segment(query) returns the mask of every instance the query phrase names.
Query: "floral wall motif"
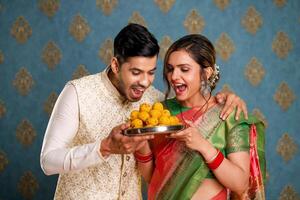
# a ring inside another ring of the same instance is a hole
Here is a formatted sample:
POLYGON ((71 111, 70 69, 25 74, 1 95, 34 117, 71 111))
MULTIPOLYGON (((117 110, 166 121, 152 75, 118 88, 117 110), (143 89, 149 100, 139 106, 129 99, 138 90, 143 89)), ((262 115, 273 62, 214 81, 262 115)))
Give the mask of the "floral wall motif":
POLYGON ((38 4, 39 8, 43 13, 49 17, 53 17, 59 8, 60 4, 60 0, 38 0, 38 4))
POLYGON ((32 30, 30 25, 26 19, 23 16, 19 16, 16 20, 11 29, 11 35, 21 44, 26 42, 31 35, 32 34, 32 30))
POLYGON ((0 0, 0 169, 0 199, 53 199, 57 176, 45 176, 40 167, 39 158, 43 137, 51 112, 59 94, 67 81, 101 71, 108 65, 113 54, 113 39, 121 28, 130 22, 138 23, 147 27, 156 37, 161 47, 154 86, 163 91, 165 87, 162 78, 162 60, 168 47, 178 38, 188 33, 202 33, 214 43, 217 53, 217 63, 220 67, 221 78, 215 91, 225 90, 233 91, 247 102, 248 111, 262 120, 266 126, 266 151, 268 179, 266 187, 267 199, 300 199, 300 176, 298 172, 300 167, 299 136, 300 120, 300 72, 299 68, 300 42, 300 0, 242 1, 220 0, 149 0, 145 1, 129 0, 96 0, 76 1, 46 0, 22 1, 0 0))

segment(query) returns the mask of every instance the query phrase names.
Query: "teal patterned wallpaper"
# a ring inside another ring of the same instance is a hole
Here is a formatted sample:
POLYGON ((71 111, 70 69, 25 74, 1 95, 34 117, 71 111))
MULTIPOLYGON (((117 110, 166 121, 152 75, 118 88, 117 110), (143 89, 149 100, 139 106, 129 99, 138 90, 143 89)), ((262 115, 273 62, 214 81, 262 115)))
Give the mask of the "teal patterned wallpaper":
MULTIPOLYGON (((300 91, 300 20, 300 0, 250 0, 241 1, 219 0, 89 0, 82 1, 76 0, 63 1, 56 0, 0 0, 0 186, 0 199, 53 199, 57 176, 46 177, 40 168, 39 157, 43 137, 54 102, 66 82, 71 79, 98 72, 105 67, 112 53, 112 40, 119 30, 129 22, 136 22, 147 26, 158 39, 162 48, 161 58, 171 42, 188 33, 203 33, 216 45, 218 56, 218 64, 221 68, 221 80, 216 90, 233 90, 247 102, 248 110, 264 120, 267 125, 266 142, 266 150, 268 177, 267 186, 267 199, 293 200, 300 199, 300 176, 298 171, 300 167, 299 145, 300 115, 299 103, 300 91)), ((164 90, 162 79, 162 59, 158 63, 158 69, 154 85, 161 90, 164 90)))

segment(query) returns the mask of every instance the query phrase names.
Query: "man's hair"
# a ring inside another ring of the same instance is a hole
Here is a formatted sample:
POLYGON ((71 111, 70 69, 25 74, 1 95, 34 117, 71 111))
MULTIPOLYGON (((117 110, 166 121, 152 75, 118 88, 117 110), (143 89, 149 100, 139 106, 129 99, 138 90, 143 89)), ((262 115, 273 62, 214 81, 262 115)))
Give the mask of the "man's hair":
POLYGON ((159 51, 159 46, 157 41, 155 37, 144 27, 138 24, 130 23, 121 30, 115 38, 114 41, 114 56, 119 60, 117 61, 121 64, 127 60, 127 58, 136 56, 151 57, 158 55, 159 51))

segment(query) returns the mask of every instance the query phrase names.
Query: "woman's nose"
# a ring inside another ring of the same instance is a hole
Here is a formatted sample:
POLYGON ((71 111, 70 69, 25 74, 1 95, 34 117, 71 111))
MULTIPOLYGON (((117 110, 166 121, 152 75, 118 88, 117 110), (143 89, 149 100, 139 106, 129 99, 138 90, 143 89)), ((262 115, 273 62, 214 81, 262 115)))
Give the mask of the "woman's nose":
POLYGON ((173 81, 178 79, 179 77, 179 75, 178 70, 174 69, 171 75, 171 78, 173 81))

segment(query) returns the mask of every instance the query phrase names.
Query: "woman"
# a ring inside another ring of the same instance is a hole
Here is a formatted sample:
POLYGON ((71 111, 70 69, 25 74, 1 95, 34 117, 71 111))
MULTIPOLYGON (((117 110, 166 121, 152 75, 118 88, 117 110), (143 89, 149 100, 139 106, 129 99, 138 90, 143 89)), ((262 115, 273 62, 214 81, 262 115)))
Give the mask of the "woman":
POLYGON ((195 34, 186 36, 173 43, 165 55, 164 70, 164 78, 168 84, 167 98, 171 87, 176 94, 175 98, 165 100, 164 105, 171 111, 172 115, 177 115, 188 128, 180 132, 174 133, 167 137, 163 136, 156 137, 151 143, 135 153, 139 169, 146 180, 150 181, 148 189, 148 199, 212 199, 216 200, 227 199, 229 193, 232 198, 243 199, 264 199, 263 177, 265 176, 264 143, 264 125, 252 115, 247 120, 241 115, 239 120, 234 120, 234 112, 223 122, 219 117, 222 107, 215 103, 215 98, 210 91, 214 89, 219 78, 219 70, 215 64, 216 58, 215 50, 211 42, 202 35, 195 34))

